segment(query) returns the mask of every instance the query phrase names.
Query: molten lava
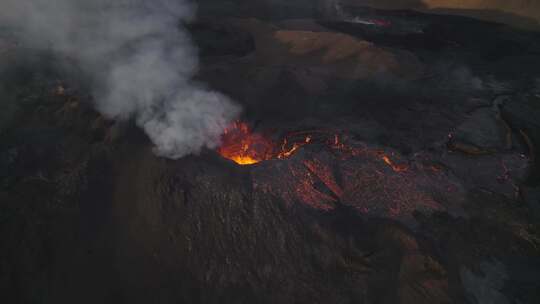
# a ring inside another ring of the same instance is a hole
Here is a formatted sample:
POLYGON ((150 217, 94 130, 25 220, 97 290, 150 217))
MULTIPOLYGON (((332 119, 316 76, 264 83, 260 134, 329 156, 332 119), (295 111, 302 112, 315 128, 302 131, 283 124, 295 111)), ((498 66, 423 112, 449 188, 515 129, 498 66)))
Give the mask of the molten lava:
POLYGON ((242 122, 234 122, 231 126, 227 128, 222 136, 222 143, 218 150, 221 155, 226 158, 232 160, 238 164, 243 165, 248 165, 271 159, 273 155, 274 146, 271 140, 267 139, 260 134, 251 132, 248 125, 242 122))
POLYGON ((381 150, 372 150, 360 149, 344 144, 339 135, 331 132, 321 131, 304 131, 287 134, 281 141, 274 141, 267 137, 259 133, 253 132, 245 122, 236 121, 223 132, 221 145, 217 150, 220 155, 235 162, 240 165, 249 165, 258 163, 262 161, 274 159, 285 159, 290 157, 296 153, 301 147, 316 142, 338 151, 343 155, 356 156, 363 154, 372 154, 376 157, 379 158, 397 173, 407 171, 408 166, 404 164, 395 164, 385 152, 381 150))
POLYGON ((394 164, 394 163, 387 155, 383 155, 382 158, 383 161, 388 165, 396 172, 402 172, 407 171, 408 167, 407 165, 403 164, 394 164))
POLYGON ((222 144, 218 149, 218 153, 225 158, 232 160, 238 164, 243 165, 251 165, 265 160, 276 159, 285 159, 297 152, 299 148, 311 142, 312 136, 307 134, 299 140, 296 135, 294 139, 285 137, 281 143, 277 143, 258 133, 252 132, 246 123, 237 121, 227 128, 222 136, 222 144))

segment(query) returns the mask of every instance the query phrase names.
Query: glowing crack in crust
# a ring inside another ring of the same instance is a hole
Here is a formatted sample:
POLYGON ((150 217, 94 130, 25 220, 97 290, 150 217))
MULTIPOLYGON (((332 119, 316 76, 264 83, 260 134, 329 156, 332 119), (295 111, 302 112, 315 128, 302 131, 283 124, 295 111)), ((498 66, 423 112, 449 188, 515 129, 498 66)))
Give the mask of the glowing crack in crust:
MULTIPOLYGON (((339 135, 323 131, 304 131, 287 134, 281 141, 276 142, 261 134, 252 131, 247 123, 236 121, 229 126, 223 133, 221 146, 217 150, 222 157, 229 159, 240 165, 252 165, 266 160, 277 159, 286 159, 298 152, 301 147, 317 142, 321 143, 330 148, 344 153, 344 154, 353 156, 359 153, 359 150, 344 144, 339 135)), ((407 164, 396 164, 390 157, 381 150, 373 150, 374 156, 380 159, 389 166, 396 172, 405 172, 408 168, 407 164)))

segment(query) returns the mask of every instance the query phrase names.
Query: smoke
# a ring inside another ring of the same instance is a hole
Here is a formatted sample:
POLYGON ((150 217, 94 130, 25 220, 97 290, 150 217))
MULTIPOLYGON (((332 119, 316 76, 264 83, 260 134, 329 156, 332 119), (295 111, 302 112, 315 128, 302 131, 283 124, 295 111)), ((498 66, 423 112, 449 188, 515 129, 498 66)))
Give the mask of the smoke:
POLYGON ((222 94, 212 91, 192 80, 198 65, 197 51, 181 23, 194 19, 195 8, 192 2, 185 0, 16 0, 3 0, 0 4, 0 26, 8 25, 21 31, 25 45, 36 48, 52 50, 76 61, 91 80, 96 107, 103 115, 113 119, 134 119, 139 126, 143 128, 155 145, 155 151, 158 155, 173 158, 178 158, 190 153, 198 153, 203 147, 214 148, 219 145, 221 132, 240 112, 240 108, 222 94))

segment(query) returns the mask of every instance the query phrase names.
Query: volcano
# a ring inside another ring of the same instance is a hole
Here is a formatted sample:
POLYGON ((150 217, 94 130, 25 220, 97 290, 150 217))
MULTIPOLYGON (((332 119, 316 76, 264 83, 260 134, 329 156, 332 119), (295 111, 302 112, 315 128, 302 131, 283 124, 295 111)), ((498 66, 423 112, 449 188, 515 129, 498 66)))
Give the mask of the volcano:
MULTIPOLYGON (((85 69, 71 57, 48 50, 37 50, 15 30, 0 27, 0 196, 0 292, 7 303, 540 303, 540 171, 537 163, 540 138, 540 34, 524 20, 502 24, 462 16, 491 16, 491 11, 457 12, 430 11, 437 1, 382 1, 375 8, 363 6, 365 1, 199 1, 198 17, 185 26, 200 58, 193 81, 199 87, 225 95, 243 112, 212 121, 212 104, 196 119, 184 120, 197 104, 179 109, 180 116, 167 116, 167 111, 178 110, 158 103, 148 109, 186 129, 211 125, 215 140, 188 155, 172 159, 158 155, 144 115, 128 119, 100 113, 90 87, 99 81, 80 72, 85 69), (415 10, 402 9, 406 2, 415 10)), ((180 138, 205 143, 196 132, 180 138)), ((180 94, 180 99, 189 99, 197 94, 180 94)))

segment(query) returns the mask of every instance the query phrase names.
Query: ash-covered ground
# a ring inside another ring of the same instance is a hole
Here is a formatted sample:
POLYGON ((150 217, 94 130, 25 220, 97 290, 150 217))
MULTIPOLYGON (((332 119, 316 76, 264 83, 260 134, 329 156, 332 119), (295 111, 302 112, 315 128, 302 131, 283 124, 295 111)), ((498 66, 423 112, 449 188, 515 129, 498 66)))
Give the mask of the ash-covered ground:
POLYGON ((241 1, 201 1, 197 21, 187 25, 202 58, 196 79, 231 97, 245 109, 241 117, 257 131, 276 136, 309 130, 323 131, 290 157, 242 167, 210 150, 176 160, 157 157, 147 136, 131 122, 109 121, 94 110, 88 82, 74 61, 56 53, 28 48, 10 29, 0 29, 0 293, 7 303, 540 303, 540 170, 537 164, 540 134, 540 34, 462 17, 363 8, 330 10, 296 0, 287 5, 246 4, 241 1))

